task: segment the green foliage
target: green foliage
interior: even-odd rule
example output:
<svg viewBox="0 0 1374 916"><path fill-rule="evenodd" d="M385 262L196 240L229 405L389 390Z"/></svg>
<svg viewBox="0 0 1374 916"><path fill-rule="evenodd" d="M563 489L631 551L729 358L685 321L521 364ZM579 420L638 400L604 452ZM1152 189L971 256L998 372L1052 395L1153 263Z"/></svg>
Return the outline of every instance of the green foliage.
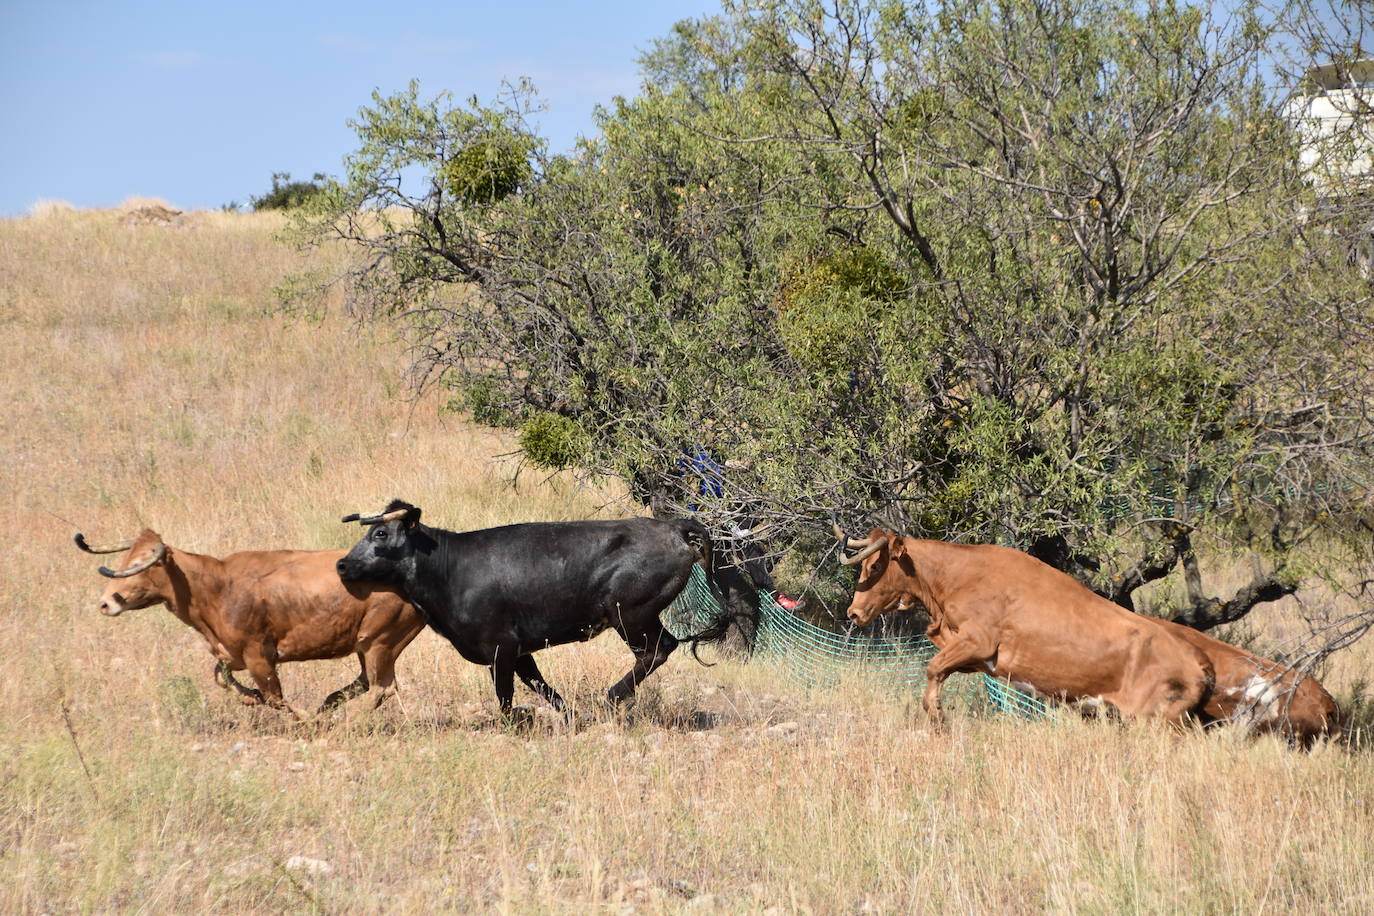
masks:
<svg viewBox="0 0 1374 916"><path fill-rule="evenodd" d="M468 411L473 421L492 427L509 427L518 425L521 413L517 405L513 408L498 383L494 379L479 377L457 379L455 383L459 393L447 403L447 409L458 411Z"/></svg>
<svg viewBox="0 0 1374 916"><path fill-rule="evenodd" d="M560 470L577 464L587 453L587 436L577 423L569 418L549 413L544 413L536 416L526 423L519 436L519 445L526 459L537 467L553 470Z"/></svg>
<svg viewBox="0 0 1374 916"><path fill-rule="evenodd" d="M1261 79L1270 39L1247 4L1216 20L1202 7L1130 0L816 4L807 0L758 0L676 28L643 58L644 90L599 112L600 138L553 157L525 122L536 103L527 85L491 105L420 98L416 84L361 111L347 177L304 231L356 239L370 258L351 278L355 304L370 314L403 314L428 378L442 378L484 423L525 422L520 444L533 464L620 475L637 497L667 512L697 511L725 541L745 518L779 522L772 548L814 564L828 555L831 518L859 529L879 521L917 535L1028 546L1063 538L1101 588L1160 548L1182 524L1220 547L1264 556L1270 581L1286 586L1298 570L1291 556L1318 512L1345 513L1369 488L1374 426L1358 406L1374 397L1374 335L1366 284L1345 258L1339 218L1327 219L1294 166L1297 143ZM719 497L683 464L703 448L722 469ZM429 190L396 191L418 169Z"/></svg>
<svg viewBox="0 0 1374 916"><path fill-rule="evenodd" d="M310 181L292 180L289 172L277 172L272 174L272 185L270 190L261 196L250 196L250 203L254 211L273 210L296 210L319 199L326 192L327 178L323 173L316 172Z"/></svg>
<svg viewBox="0 0 1374 916"><path fill-rule="evenodd" d="M910 282L879 253L864 247L851 247L812 261L792 272L785 272L778 295L779 332L790 353L809 371L822 376L846 373L862 360L861 350L868 345L874 323L881 321L883 309L899 301L910 288Z"/></svg>
<svg viewBox="0 0 1374 916"><path fill-rule="evenodd" d="M512 194L533 175L528 159L529 152L528 145L517 135L509 133L505 135L495 134L476 138L440 167L443 179L449 191L463 201L470 204L491 204Z"/></svg>

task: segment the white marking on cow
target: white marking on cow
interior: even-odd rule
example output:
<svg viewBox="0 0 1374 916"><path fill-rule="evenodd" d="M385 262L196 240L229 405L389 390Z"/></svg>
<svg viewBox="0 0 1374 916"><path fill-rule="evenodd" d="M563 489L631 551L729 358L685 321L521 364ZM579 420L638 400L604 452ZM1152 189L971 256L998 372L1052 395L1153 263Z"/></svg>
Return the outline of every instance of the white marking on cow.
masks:
<svg viewBox="0 0 1374 916"><path fill-rule="evenodd" d="M1272 719L1277 717L1276 702L1280 694L1277 685L1255 674L1245 683L1243 690L1243 696L1253 709L1254 714L1262 718Z"/></svg>
<svg viewBox="0 0 1374 916"><path fill-rule="evenodd" d="M988 660L984 662L985 666L990 673L995 673L995 665L992 661Z"/></svg>

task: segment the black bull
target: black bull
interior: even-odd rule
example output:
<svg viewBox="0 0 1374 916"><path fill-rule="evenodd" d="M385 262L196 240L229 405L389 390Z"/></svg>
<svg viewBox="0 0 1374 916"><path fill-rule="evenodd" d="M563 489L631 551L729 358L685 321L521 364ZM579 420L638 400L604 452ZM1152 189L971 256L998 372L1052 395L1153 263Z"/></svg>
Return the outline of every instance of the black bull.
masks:
<svg viewBox="0 0 1374 916"><path fill-rule="evenodd" d="M544 679L530 653L549 646L588 640L608 628L615 630L635 655L635 665L607 694L613 704L633 696L638 684L666 661L680 641L664 628L659 616L687 583L693 563L701 563L711 580L712 544L706 529L699 522L644 519L523 524L458 533L419 524L421 509L396 499L378 517L345 517L371 527L337 566L343 581L369 581L393 585L466 660L490 667L502 713L511 711L515 675L558 710L567 710L564 700ZM738 615L724 612L689 640L695 653L697 643L721 640Z"/></svg>

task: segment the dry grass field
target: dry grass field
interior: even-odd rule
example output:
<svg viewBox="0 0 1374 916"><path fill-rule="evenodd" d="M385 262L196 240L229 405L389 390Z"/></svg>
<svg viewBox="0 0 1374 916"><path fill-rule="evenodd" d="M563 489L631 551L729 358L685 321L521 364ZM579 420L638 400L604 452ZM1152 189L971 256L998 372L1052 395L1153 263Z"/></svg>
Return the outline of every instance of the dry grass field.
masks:
<svg viewBox="0 0 1374 916"><path fill-rule="evenodd" d="M300 258L270 239L279 222L268 215L190 213L168 222L57 207L0 225L0 391L0 507L10 532L0 556L0 912L568 912L1374 913L1374 755L1328 744L1308 754L1224 731L1179 736L1149 725L955 718L947 735L930 735L914 698L883 696L859 682L823 692L798 688L776 664L698 666L683 652L648 681L632 714L568 728L543 713L519 732L499 723L487 676L426 631L399 660L400 703L311 725L240 705L214 686L203 641L159 607L106 619L94 607L105 582L70 541L74 530L108 543L151 525L173 546L215 554L259 547L346 547L358 533L336 519L400 495L423 506L427 520L455 528L625 512L610 496L525 472L514 484L510 441L404 397L400 346L335 316L312 324L273 316L271 288ZM630 666L629 654L610 633L589 644L544 652L543 671L585 708ZM287 698L306 706L355 676L353 661L286 666ZM1333 663L1326 682L1342 696L1369 670L1370 647L1362 644Z"/></svg>

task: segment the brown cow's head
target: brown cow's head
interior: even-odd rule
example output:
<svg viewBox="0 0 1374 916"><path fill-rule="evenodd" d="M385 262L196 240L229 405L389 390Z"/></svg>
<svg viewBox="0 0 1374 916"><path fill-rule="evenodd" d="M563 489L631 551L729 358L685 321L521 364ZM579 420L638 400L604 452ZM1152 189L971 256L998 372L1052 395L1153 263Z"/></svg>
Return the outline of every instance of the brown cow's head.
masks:
<svg viewBox="0 0 1374 916"><path fill-rule="evenodd" d="M116 616L127 610L138 609L169 601L171 585L165 567L167 548L158 534L150 529L144 529L137 538L111 548L99 549L90 547L80 533L75 536L77 546L89 553L115 553L127 550L118 570L102 566L98 571L112 581L102 595L98 606L100 611L107 616Z"/></svg>
<svg viewBox="0 0 1374 916"><path fill-rule="evenodd" d="M903 538L894 532L873 528L866 539L848 539L836 525L835 530L837 538L849 548L862 548L852 556L846 556L841 550L840 559L843 565L861 564L855 592L847 612L849 620L859 626L866 626L881 614L896 610L905 610L917 603L911 589L910 569L904 569L906 553Z"/></svg>

